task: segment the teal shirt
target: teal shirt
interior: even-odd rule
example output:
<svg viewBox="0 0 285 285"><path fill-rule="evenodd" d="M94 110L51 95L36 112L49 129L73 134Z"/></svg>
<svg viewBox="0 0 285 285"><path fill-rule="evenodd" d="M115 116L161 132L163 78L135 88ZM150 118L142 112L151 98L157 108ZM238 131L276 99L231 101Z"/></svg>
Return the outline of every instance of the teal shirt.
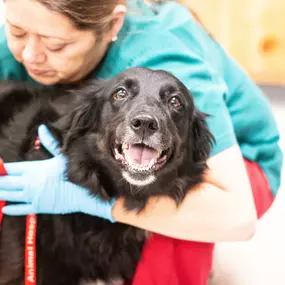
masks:
<svg viewBox="0 0 285 285"><path fill-rule="evenodd" d="M138 66L147 67L153 69L161 69L171 72L185 84L194 96L195 104L199 110L210 115L207 121L208 125L216 140L212 152L212 156L238 143L245 158L257 162L263 169L268 179L274 195L279 188L282 163L282 155L278 145L279 135L269 103L258 87L224 50L219 44L208 35L206 31L198 25L187 9L173 2L158 6L158 14L153 11L144 4L140 7L132 7L117 41L113 43L100 67L93 73L94 77L108 79L128 68ZM8 50L4 30L0 34L0 79L31 80L22 65L16 62Z"/></svg>

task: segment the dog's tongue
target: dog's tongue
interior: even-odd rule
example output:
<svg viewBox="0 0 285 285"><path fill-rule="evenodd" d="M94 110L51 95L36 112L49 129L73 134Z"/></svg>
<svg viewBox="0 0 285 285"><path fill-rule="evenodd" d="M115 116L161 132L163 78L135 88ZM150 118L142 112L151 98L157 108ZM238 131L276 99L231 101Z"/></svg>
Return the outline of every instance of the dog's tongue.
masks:
<svg viewBox="0 0 285 285"><path fill-rule="evenodd" d="M129 148L126 150L125 151L129 158L131 158L133 164L138 165L144 166L144 167L148 166L152 159L157 157L157 152L155 149L148 147L144 145L140 145L136 144L138 145L129 145Z"/></svg>

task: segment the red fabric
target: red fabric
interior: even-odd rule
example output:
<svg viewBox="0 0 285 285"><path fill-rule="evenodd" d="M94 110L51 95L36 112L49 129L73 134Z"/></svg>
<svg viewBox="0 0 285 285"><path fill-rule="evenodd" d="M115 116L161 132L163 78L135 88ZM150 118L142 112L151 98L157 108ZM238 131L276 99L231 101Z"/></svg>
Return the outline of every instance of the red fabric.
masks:
<svg viewBox="0 0 285 285"><path fill-rule="evenodd" d="M26 219L26 225L25 246L25 264L24 268L25 274L25 279L24 285L36 285L37 283L37 277L36 279L37 273L37 268L36 263L37 259L36 254L36 243L37 221L37 216L33 214L34 215L28 215Z"/></svg>
<svg viewBox="0 0 285 285"><path fill-rule="evenodd" d="M25 285L35 285L36 283L36 227L37 219L36 215L29 215L27 216L26 225L26 237L22 237L25 239ZM3 175L7 175L7 172L4 166L4 162L0 157L0 176ZM2 208L6 205L6 201L0 201L0 226L1 226L3 218Z"/></svg>
<svg viewBox="0 0 285 285"><path fill-rule="evenodd" d="M256 208L258 218L259 218L269 209L273 202L274 198L272 191L270 190L270 186L268 181L263 171L257 163L244 159L247 170L248 175L250 180Z"/></svg>
<svg viewBox="0 0 285 285"><path fill-rule="evenodd" d="M179 240L163 236L154 233L147 242L144 248L132 285L206 285L211 271L212 263L212 257L214 244ZM258 217L265 213L272 203L274 199L269 187L269 184L261 168L255 163L244 159L250 180L255 201Z"/></svg>
<svg viewBox="0 0 285 285"><path fill-rule="evenodd" d="M7 173L4 167L4 164L2 159L0 157L0 176L3 175L7 175ZM3 217L2 208L5 206L6 202L4 201L0 201L0 227L2 222Z"/></svg>
<svg viewBox="0 0 285 285"><path fill-rule="evenodd" d="M2 209L6 204L6 202L4 201L0 201L0 228L2 223L3 217Z"/></svg>

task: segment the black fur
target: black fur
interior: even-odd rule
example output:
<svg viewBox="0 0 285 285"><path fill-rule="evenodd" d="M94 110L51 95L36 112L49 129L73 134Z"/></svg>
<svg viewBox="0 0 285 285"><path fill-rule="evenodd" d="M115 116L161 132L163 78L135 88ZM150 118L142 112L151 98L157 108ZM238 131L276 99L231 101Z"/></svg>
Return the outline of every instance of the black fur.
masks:
<svg viewBox="0 0 285 285"><path fill-rule="evenodd" d="M121 197L125 198L125 207L129 210L142 211L149 197L162 195L171 196L179 205L190 188L202 182L211 146L212 137L207 128L204 115L195 109L192 97L184 85L171 75L163 71L153 71L142 68L135 68L122 73L111 80L90 82L86 86L77 88L72 91L54 88L31 87L23 83L7 82L0 83L0 155L5 162L25 160L45 159L51 157L44 149L34 150L33 145L39 124L45 123L60 141L64 152L68 159L68 177L70 181L88 188L92 194L98 195L105 200ZM114 279L130 280L133 276L145 238L144 231L130 226L118 223L113 224L103 219L78 213L67 215L38 215L37 242L37 285L78 285L85 281L95 281L99 279L110 282ZM162 147L171 149L171 155L165 165L155 173L156 179L152 184L139 187L128 183L122 176L122 164L113 157L114 143L125 136L133 143L147 142ZM2 227L0 245L0 285L18 285L23 284L25 217L15 217L5 216ZM150 134L135 134L129 130L130 122L138 113L148 116L157 121L159 142ZM115 100L113 95L120 89L127 91L128 97L121 100ZM169 102L174 95L182 103L174 106Z"/></svg>

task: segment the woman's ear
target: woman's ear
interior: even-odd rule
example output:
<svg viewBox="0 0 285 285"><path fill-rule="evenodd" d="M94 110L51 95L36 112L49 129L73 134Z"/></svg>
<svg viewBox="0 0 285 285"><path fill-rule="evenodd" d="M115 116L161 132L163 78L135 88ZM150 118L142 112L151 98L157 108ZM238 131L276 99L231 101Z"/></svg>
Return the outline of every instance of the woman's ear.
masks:
<svg viewBox="0 0 285 285"><path fill-rule="evenodd" d="M126 6L121 4L115 7L113 11L113 19L111 31L110 36L110 40L112 41L116 41L118 35L123 26L125 17L127 10Z"/></svg>

